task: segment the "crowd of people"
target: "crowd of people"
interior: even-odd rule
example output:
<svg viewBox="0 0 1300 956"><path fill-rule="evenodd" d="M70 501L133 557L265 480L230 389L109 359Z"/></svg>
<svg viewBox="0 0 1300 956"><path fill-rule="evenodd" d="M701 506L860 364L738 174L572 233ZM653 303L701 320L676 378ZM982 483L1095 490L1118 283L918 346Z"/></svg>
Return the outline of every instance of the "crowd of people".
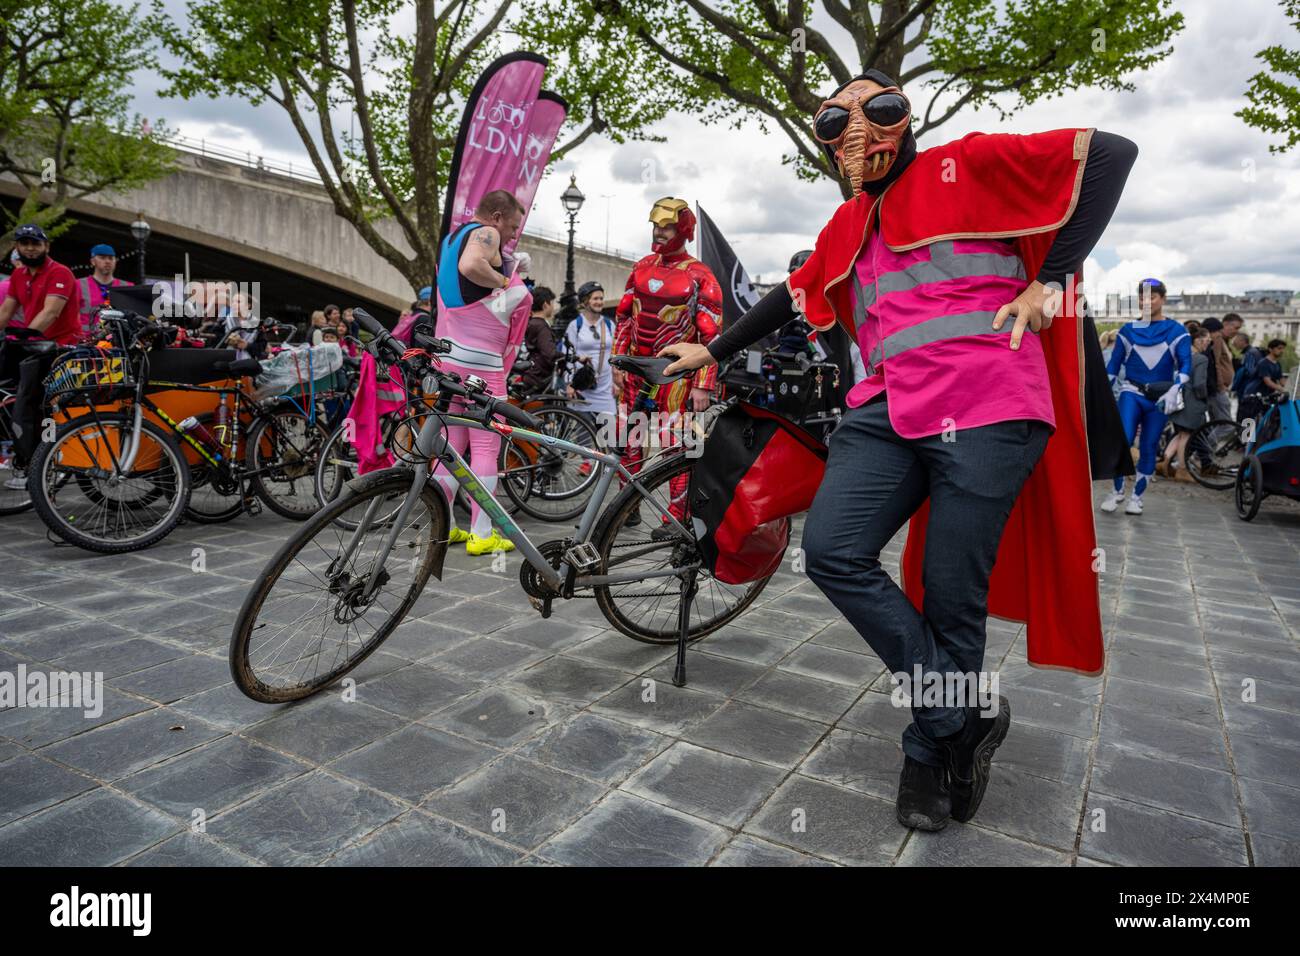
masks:
<svg viewBox="0 0 1300 956"><path fill-rule="evenodd" d="M1126 514L1142 514L1142 495L1154 474L1184 482L1192 480L1186 461L1191 435L1208 421L1241 422L1259 417L1264 395L1286 391L1281 361L1288 343L1276 337L1256 347L1243 329L1244 321L1237 313L1180 323L1164 316L1167 289L1159 279L1144 279L1138 289L1141 318L1100 334L1100 343L1129 444L1138 441L1137 471L1131 495L1126 495L1125 479L1116 477L1114 493L1102 501L1101 510L1112 513L1127 499ZM1157 461L1158 445L1167 422L1175 432Z"/></svg>

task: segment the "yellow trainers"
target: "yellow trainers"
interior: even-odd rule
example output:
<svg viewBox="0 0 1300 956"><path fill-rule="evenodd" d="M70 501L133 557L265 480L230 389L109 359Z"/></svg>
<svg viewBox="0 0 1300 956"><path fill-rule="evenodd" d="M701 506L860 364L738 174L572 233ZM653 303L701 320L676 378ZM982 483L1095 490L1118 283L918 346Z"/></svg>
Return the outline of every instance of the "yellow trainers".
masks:
<svg viewBox="0 0 1300 956"><path fill-rule="evenodd" d="M450 530L448 541L451 544L455 544L468 541L472 536L469 532L457 527L455 527Z"/></svg>
<svg viewBox="0 0 1300 956"><path fill-rule="evenodd" d="M499 551L512 551L516 548L510 540L500 535L501 534L494 528L490 536L484 537L479 537L470 532L466 545L466 553L472 556L479 556Z"/></svg>

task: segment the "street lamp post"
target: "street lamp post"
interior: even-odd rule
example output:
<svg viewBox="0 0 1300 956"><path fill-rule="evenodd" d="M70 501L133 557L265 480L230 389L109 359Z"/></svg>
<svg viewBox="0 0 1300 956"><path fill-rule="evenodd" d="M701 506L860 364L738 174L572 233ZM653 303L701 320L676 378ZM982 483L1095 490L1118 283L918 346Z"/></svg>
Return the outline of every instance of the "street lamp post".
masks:
<svg viewBox="0 0 1300 956"><path fill-rule="evenodd" d="M561 196L562 203L568 215L569 225L566 264L566 279L556 323L557 328L564 328L577 313L576 291L574 283L575 279L575 249L574 242L576 217L585 200L585 196L576 185L576 174L571 174L570 183Z"/></svg>
<svg viewBox="0 0 1300 956"><path fill-rule="evenodd" d="M139 280L140 285L146 284L145 250L147 241L151 233L151 225L144 219L142 211L130 226L130 230L137 243Z"/></svg>

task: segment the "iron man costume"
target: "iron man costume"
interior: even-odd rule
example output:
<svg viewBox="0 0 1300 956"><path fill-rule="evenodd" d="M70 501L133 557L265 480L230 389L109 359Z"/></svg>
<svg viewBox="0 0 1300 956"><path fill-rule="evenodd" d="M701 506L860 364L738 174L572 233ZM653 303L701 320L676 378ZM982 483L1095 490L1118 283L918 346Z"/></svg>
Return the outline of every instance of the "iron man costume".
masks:
<svg viewBox="0 0 1300 956"><path fill-rule="evenodd" d="M720 330L722 303L720 286L710 269L685 251L684 244L694 236L696 218L684 200L665 197L654 204L649 218L656 226L675 225L677 233L668 243L652 243L652 253L638 262L631 273L617 309L613 355L654 356L665 346L680 342L710 343ZM712 390L716 387L717 367L712 365L669 385L646 387L642 377L627 374L620 402L622 415L636 411L660 413L662 420L681 422L681 413L688 411L691 388ZM643 458L644 442L627 441L621 459L631 473L639 472ZM666 427L660 434L661 445L677 444L677 435ZM673 487L674 502L679 497L677 487ZM681 495L685 494L685 479L683 475Z"/></svg>

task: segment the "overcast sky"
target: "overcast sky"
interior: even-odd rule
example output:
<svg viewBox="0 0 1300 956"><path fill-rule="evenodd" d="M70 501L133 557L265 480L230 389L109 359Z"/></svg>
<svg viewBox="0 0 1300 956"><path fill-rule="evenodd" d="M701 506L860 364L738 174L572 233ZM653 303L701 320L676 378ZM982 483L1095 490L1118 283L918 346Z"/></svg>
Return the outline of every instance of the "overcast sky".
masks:
<svg viewBox="0 0 1300 956"><path fill-rule="evenodd" d="M1268 152L1269 138L1248 128L1232 114L1243 105L1248 78L1259 68L1255 53L1271 43L1300 44L1275 0L1176 0L1187 21L1169 59L1133 78L1136 90L1121 94L1079 90L1024 110L1003 123L994 111L964 111L921 143L923 148L975 131L1024 133L1067 126L1094 126L1133 138L1142 150L1116 214L1086 268L1092 292L1129 291L1140 277L1161 276L1172 292L1235 292L1266 288L1300 289L1300 230L1296 226L1300 195L1300 149L1279 157ZM832 182L802 183L780 162L789 142L782 134L704 125L688 115L673 115L655 129L667 142L621 145L590 138L567 162L553 166L538 193L528 226L557 231L565 226L559 195L573 171L587 199L578 223L578 239L640 255L649 250L649 204L668 193L701 203L730 241L751 274L772 280L783 274L791 253L809 246L841 199ZM157 78L136 76L137 108L188 135L306 166L308 162L287 119L273 105L256 109L230 100L167 101L156 96ZM647 158L662 177L652 185L641 182Z"/></svg>

